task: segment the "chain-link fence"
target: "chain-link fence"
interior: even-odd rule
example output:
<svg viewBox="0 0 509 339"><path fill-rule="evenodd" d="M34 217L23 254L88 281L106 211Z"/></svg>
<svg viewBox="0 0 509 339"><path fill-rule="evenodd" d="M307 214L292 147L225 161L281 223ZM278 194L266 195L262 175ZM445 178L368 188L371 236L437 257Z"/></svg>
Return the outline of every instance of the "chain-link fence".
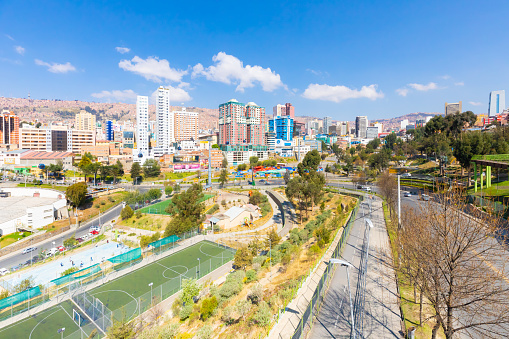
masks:
<svg viewBox="0 0 509 339"><path fill-rule="evenodd" d="M107 332L107 329L112 326L113 316L112 318L112 313L99 299L94 297L90 295L87 292L83 291L76 294L71 298L86 314L89 319L91 319L92 323L101 329L103 333Z"/></svg>
<svg viewBox="0 0 509 339"><path fill-rule="evenodd" d="M309 304L304 312L292 337L292 339L300 339L310 327L313 320L313 314L317 313L323 300L325 290L326 291L331 278L334 272L334 265L329 263L320 279ZM359 198L359 202L354 209L342 233L339 241L332 255L332 258L339 258L348 239L349 233L356 218L359 206L363 199L363 196L354 195Z"/></svg>

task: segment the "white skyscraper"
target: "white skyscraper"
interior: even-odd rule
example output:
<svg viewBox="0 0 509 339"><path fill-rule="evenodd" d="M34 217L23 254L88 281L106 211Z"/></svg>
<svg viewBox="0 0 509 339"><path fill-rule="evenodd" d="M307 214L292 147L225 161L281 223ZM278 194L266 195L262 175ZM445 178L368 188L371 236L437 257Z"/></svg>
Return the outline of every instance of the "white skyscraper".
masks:
<svg viewBox="0 0 509 339"><path fill-rule="evenodd" d="M148 110L148 96L137 96L136 108L137 130L137 151L134 156L134 160L142 161L142 159L149 156L149 134L148 117L149 119Z"/></svg>
<svg viewBox="0 0 509 339"><path fill-rule="evenodd" d="M491 117L502 113L505 109L506 108L505 103L505 90L500 90L498 91L494 91L490 92L489 101L488 115Z"/></svg>
<svg viewBox="0 0 509 339"><path fill-rule="evenodd" d="M366 133L368 125L368 118L365 116L357 116L356 119L356 127L355 125L356 134L357 138L366 138Z"/></svg>
<svg viewBox="0 0 509 339"><path fill-rule="evenodd" d="M329 127L332 126L332 118L328 116L327 116L323 118L323 134L329 134Z"/></svg>
<svg viewBox="0 0 509 339"><path fill-rule="evenodd" d="M175 140L174 135L174 122L173 113L170 107L170 90L161 86L157 89L156 110L157 132L157 138L156 149L157 155L160 155L168 153L171 145Z"/></svg>
<svg viewBox="0 0 509 339"><path fill-rule="evenodd" d="M285 105L277 104L277 105L273 107L273 115L274 117L278 116L282 116L283 110L285 110Z"/></svg>

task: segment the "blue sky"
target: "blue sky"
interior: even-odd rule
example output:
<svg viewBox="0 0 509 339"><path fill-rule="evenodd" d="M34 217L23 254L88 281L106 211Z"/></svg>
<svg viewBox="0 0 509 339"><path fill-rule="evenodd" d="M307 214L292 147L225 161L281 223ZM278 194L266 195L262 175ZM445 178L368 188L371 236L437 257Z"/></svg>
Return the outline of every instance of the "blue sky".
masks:
<svg viewBox="0 0 509 339"><path fill-rule="evenodd" d="M25 97L29 91L33 98L84 100L107 102L134 102L136 94L150 96L159 85L172 86L172 104L212 108L232 98L244 102L253 101L271 111L274 104L292 102L298 115L330 116L338 120L353 120L356 115L368 115L369 119L388 118L414 112L443 112L445 102L463 101L463 110L486 113L490 90L505 89L509 77L507 19L509 3L504 1L334 1L258 1L249 3L237 1L107 1L0 1L0 96Z"/></svg>

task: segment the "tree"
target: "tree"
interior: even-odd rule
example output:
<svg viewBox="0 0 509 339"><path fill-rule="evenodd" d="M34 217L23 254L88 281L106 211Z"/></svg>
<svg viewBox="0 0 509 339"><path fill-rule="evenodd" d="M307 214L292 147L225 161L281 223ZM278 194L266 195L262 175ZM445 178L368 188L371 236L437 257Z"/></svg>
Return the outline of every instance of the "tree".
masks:
<svg viewBox="0 0 509 339"><path fill-rule="evenodd" d="M98 162L95 162L88 165L88 169L90 173L94 175L94 185L95 185L97 177L97 175L100 170L102 166L102 164Z"/></svg>
<svg viewBox="0 0 509 339"><path fill-rule="evenodd" d="M266 246L270 248L273 248L280 242L281 238L278 234L274 228L273 228L269 234L268 233L268 237L266 241Z"/></svg>
<svg viewBox="0 0 509 339"><path fill-rule="evenodd" d="M87 175L92 174L90 164L91 166L92 162L89 157L88 157L85 155L87 154L83 155L78 165L78 167L82 173L83 173L85 178L85 183L86 181Z"/></svg>
<svg viewBox="0 0 509 339"><path fill-rule="evenodd" d="M123 208L121 212L121 216L122 220L126 220L130 218L134 215L134 211L132 209L129 205L125 205L127 206Z"/></svg>
<svg viewBox="0 0 509 339"><path fill-rule="evenodd" d="M169 196L173 192L173 188L170 186L165 186L165 194Z"/></svg>
<svg viewBox="0 0 509 339"><path fill-rule="evenodd" d="M161 171L160 172L160 167L158 163L155 159L147 159L144 163L142 167L145 178L152 177L156 177L160 175Z"/></svg>
<svg viewBox="0 0 509 339"><path fill-rule="evenodd" d="M371 155L368 161L370 168L375 169L376 169L381 172L388 168L391 157L391 153L389 149L384 149L379 152Z"/></svg>
<svg viewBox="0 0 509 339"><path fill-rule="evenodd" d="M141 173L141 167L139 163L138 162L134 162L131 167L130 174L131 178L133 181L134 184L136 182L138 177L140 177Z"/></svg>
<svg viewBox="0 0 509 339"><path fill-rule="evenodd" d="M247 168L247 164L239 164L237 167L237 171L245 171Z"/></svg>
<svg viewBox="0 0 509 339"><path fill-rule="evenodd" d="M396 144L397 139L398 139L395 133L393 132L385 136L384 140L385 144L384 147L389 149L392 150Z"/></svg>
<svg viewBox="0 0 509 339"><path fill-rule="evenodd" d="M58 160L56 164L51 164L46 168L49 173L53 173L52 174L54 178L58 176L58 175L63 169L63 162L60 160Z"/></svg>
<svg viewBox="0 0 509 339"><path fill-rule="evenodd" d="M165 230L164 236L166 237L171 235L183 233L195 227L197 227L202 220L202 214L205 208L203 202L199 202L203 199L202 185L195 183L187 190L181 193L177 194L172 198L172 202L177 213L169 223Z"/></svg>
<svg viewBox="0 0 509 339"><path fill-rule="evenodd" d="M107 178L111 173L111 166L102 165L99 170L100 175L102 180L105 181Z"/></svg>
<svg viewBox="0 0 509 339"><path fill-rule="evenodd" d="M258 157L254 156L251 156L249 159L251 171L252 173L252 182L254 186L254 167L257 166L258 161Z"/></svg>
<svg viewBox="0 0 509 339"><path fill-rule="evenodd" d="M289 180L290 182L291 176L290 171L288 170L286 170L284 176L285 185L286 184L288 184Z"/></svg>
<svg viewBox="0 0 509 339"><path fill-rule="evenodd" d="M394 209L394 205L396 201L397 197L397 183L395 178L388 171L384 171L380 176L377 184L380 189L380 193L386 200L391 216Z"/></svg>
<svg viewBox="0 0 509 339"><path fill-rule="evenodd" d="M315 149L307 153L303 159L301 163L298 164L297 169L298 172L300 176L302 176L311 172L315 172L317 171L321 161L320 153Z"/></svg>
<svg viewBox="0 0 509 339"><path fill-rule="evenodd" d="M214 144L210 147L216 149L220 149L220 146L218 144Z"/></svg>
<svg viewBox="0 0 509 339"><path fill-rule="evenodd" d="M220 173L219 182L222 188L223 186L224 188L225 183L227 183L229 178L229 173L227 169L223 168Z"/></svg>
<svg viewBox="0 0 509 339"><path fill-rule="evenodd" d="M242 247L241 249L237 250L237 251L234 258L234 265L239 268L245 270L247 266L252 264L253 257L251 251L246 247Z"/></svg>
<svg viewBox="0 0 509 339"><path fill-rule="evenodd" d="M224 169L227 169L228 165L228 161L226 157L227 156L223 156L221 167Z"/></svg>
<svg viewBox="0 0 509 339"><path fill-rule="evenodd" d="M200 286L197 282L196 279L185 279L182 283L182 291L180 295L180 299L183 304L190 304L194 303L193 298L197 296L199 296L198 295L200 291Z"/></svg>
<svg viewBox="0 0 509 339"><path fill-rule="evenodd" d="M66 192L66 197L67 199L73 207L77 208L82 205L86 198L87 190L87 186L84 182L80 182L67 187Z"/></svg>
<svg viewBox="0 0 509 339"><path fill-rule="evenodd" d="M432 338L436 337L437 330L441 327L447 339L459 336L491 338L509 337L509 290L505 270L498 271L508 264L508 256L503 246L490 236L498 232L501 222L476 209L470 209L470 216L466 216L463 211L468 207L460 191L452 190L435 197L434 201L424 203L415 211L405 211L402 219L404 227L397 233L400 246L401 266L400 271L409 277L416 283L426 302L433 310L436 323L433 329Z"/></svg>
<svg viewBox="0 0 509 339"><path fill-rule="evenodd" d="M116 178L119 177L123 176L124 172L123 166L121 162L118 159L116 163L116 164L111 167L111 174L113 175L114 183L116 182Z"/></svg>
<svg viewBox="0 0 509 339"><path fill-rule="evenodd" d="M148 200L151 201L161 198L162 194L161 190L156 188L153 188L146 192L145 194Z"/></svg>
<svg viewBox="0 0 509 339"><path fill-rule="evenodd" d="M339 147L335 142L333 145L332 143L332 150L337 159L337 162L339 162L343 154L343 149Z"/></svg>
<svg viewBox="0 0 509 339"><path fill-rule="evenodd" d="M107 337L113 339L127 339L134 338L136 333L133 322L131 322L124 320L118 321L115 319L113 319L113 325L107 329Z"/></svg>

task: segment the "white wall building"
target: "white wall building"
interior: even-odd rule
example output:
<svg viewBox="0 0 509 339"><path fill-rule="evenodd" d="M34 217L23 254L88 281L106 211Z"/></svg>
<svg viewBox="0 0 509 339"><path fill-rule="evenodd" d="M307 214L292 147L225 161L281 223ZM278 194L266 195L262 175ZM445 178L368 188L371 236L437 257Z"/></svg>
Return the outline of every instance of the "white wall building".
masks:
<svg viewBox="0 0 509 339"><path fill-rule="evenodd" d="M136 142L137 146L136 152L133 156L134 161L141 162L143 163L145 159L149 157L149 125L148 100L148 96L137 96L136 108L137 130Z"/></svg>
<svg viewBox="0 0 509 339"><path fill-rule="evenodd" d="M1 188L0 192L11 196L0 198L0 209L3 213L0 213L0 234L4 235L16 232L18 228L25 229L37 229L45 226L51 223L57 219L68 218L67 203L64 193L55 190L34 188Z"/></svg>
<svg viewBox="0 0 509 339"><path fill-rule="evenodd" d="M327 116L323 118L323 134L329 134L329 127L332 126L332 118L328 116Z"/></svg>
<svg viewBox="0 0 509 339"><path fill-rule="evenodd" d="M157 136L156 151L157 155L168 154L170 145L171 143L175 142L174 133L174 120L173 113L170 106L170 89L160 86L157 91L156 108Z"/></svg>
<svg viewBox="0 0 509 339"><path fill-rule="evenodd" d="M494 91L490 92L489 100L488 115L491 117L501 113L506 109L505 102L505 90L497 90L499 91Z"/></svg>

